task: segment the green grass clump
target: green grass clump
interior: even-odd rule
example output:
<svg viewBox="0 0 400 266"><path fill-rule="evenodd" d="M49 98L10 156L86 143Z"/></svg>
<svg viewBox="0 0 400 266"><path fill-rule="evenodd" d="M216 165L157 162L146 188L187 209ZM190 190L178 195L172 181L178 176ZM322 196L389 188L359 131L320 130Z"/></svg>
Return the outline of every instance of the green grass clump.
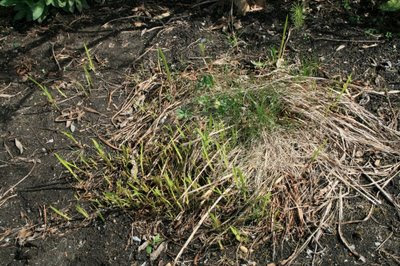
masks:
<svg viewBox="0 0 400 266"><path fill-rule="evenodd" d="M241 138L249 138L253 136L258 136L261 131L265 129L273 129L278 126L283 109L279 99L279 94L272 90L268 89L249 91L239 89L235 91L220 93L213 95L204 95L200 96L196 99L193 112L205 117L211 116L216 120L223 122L226 126L233 126L238 132Z"/></svg>

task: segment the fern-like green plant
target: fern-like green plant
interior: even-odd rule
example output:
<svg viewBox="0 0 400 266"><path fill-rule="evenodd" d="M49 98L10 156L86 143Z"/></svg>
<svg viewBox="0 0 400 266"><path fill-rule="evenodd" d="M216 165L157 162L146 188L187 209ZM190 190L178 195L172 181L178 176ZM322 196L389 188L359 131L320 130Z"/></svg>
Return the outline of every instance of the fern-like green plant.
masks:
<svg viewBox="0 0 400 266"><path fill-rule="evenodd" d="M82 12L83 9L89 7L86 0L24 0L0 0L0 6L9 7L13 7L15 12L14 20L19 20L24 19L28 21L35 21L42 22L46 18L49 13L50 8L58 8L68 12L72 13L76 11Z"/></svg>

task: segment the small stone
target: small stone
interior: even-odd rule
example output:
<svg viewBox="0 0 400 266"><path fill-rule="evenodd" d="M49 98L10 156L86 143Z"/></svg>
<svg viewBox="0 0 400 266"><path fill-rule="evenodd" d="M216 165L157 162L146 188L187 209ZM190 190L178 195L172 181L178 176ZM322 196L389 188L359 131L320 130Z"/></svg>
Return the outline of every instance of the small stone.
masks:
<svg viewBox="0 0 400 266"><path fill-rule="evenodd" d="M381 166L381 161L382 160L378 159L376 161L375 159L374 165L377 167Z"/></svg>
<svg viewBox="0 0 400 266"><path fill-rule="evenodd" d="M267 266L276 266L276 264L274 263L268 263Z"/></svg>
<svg viewBox="0 0 400 266"><path fill-rule="evenodd" d="M356 152L356 157L359 158L363 156L363 152L359 150L359 151Z"/></svg>

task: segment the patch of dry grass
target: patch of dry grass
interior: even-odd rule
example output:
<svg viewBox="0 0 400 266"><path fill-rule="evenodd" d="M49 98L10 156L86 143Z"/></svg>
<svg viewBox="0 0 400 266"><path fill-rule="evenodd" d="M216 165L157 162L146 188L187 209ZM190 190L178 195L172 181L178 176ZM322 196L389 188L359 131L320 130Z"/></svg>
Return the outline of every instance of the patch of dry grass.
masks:
<svg viewBox="0 0 400 266"><path fill-rule="evenodd" d="M81 180L77 187L81 188L80 199L90 199L95 202L95 214L104 209L122 209L169 222L174 231L169 240L185 243L175 258L176 263L194 240L208 246L216 244L221 248L235 243L243 249L254 249L264 241L271 241L276 249L278 240L287 237L306 237L306 242L283 263L290 263L313 240L316 244L327 228L343 222L340 218L341 203L349 197L362 197L373 205L380 205L384 197L397 208L400 208L385 187L399 173L398 150L400 132L382 124L379 119L354 101L349 81L339 85L331 81L289 76L283 69L255 77L245 71L237 71L208 65L201 75L169 73L167 80L160 73L138 83L118 112L112 118L103 142L115 151L109 151L94 140L94 156L82 155L74 170ZM378 163L370 160L374 154L383 159Z"/></svg>

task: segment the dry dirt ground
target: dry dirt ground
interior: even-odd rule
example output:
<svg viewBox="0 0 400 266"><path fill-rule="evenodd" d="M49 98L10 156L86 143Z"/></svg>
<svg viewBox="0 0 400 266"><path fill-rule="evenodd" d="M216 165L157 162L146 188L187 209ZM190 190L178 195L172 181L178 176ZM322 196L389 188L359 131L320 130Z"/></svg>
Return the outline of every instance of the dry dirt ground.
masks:
<svg viewBox="0 0 400 266"><path fill-rule="evenodd" d="M0 265L164 265L172 260L183 244L171 241L169 250L160 256L156 262L150 262L145 250L139 251L140 241L132 241L132 237L161 232L165 238L172 230L167 223L153 222L151 217L140 216L134 211L110 211L105 213L105 222L95 220L87 224L83 221L65 223L62 219L55 220L49 206L60 208L73 204L75 191L73 182L53 154L66 154L72 150L70 141L60 132L66 130L67 121L71 121L78 137L84 142L106 133L103 126L127 97L130 88L126 77L137 72L151 72L159 47L164 50L173 71L195 69L201 65L198 44L204 41L207 45L207 57L215 59L229 56L238 59L238 67L248 70L254 68L251 62L263 58L271 52L271 47L279 47L286 15L291 5L270 6L264 11L250 13L234 22L237 39L232 40L229 29L224 33L224 27L230 23L221 19L221 15L210 11L210 4L197 8L191 3L177 5L161 1L143 6L142 1L117 2L97 6L81 15L55 14L42 24L25 25L11 22L9 18L0 18L0 193ZM355 85L385 88L393 94L372 94L368 96L367 109L384 119L399 122L400 93L400 37L395 22L383 24L362 18L362 14L348 13L339 4L311 1L305 25L301 31L292 31L286 49L286 61L308 63L313 76L329 79L345 79L350 74ZM345 237L366 260L366 265L398 265L400 261L400 228L399 211L381 195L382 204L369 215L370 205L355 197L345 216L347 220L361 220L367 217L366 221L343 225L342 231ZM272 246L259 247L247 261L236 257L236 250L228 250L221 253L217 246L204 251L191 247L185 252L185 264L215 265L219 264L264 265L273 262L277 263L289 257L302 239L291 239L278 248L272 257ZM28 74L47 86L58 82L67 89L70 84L85 77L80 63L86 58L84 43L90 48L98 70L90 97L67 98L58 111L49 105L37 86L25 78ZM334 229L320 240L322 251L316 255L309 246L295 260L294 264L351 265L363 264L342 242ZM387 187L395 202L400 203L400 177L398 172ZM393 158L394 162L399 162L399 158ZM375 162L380 158L370 158Z"/></svg>

